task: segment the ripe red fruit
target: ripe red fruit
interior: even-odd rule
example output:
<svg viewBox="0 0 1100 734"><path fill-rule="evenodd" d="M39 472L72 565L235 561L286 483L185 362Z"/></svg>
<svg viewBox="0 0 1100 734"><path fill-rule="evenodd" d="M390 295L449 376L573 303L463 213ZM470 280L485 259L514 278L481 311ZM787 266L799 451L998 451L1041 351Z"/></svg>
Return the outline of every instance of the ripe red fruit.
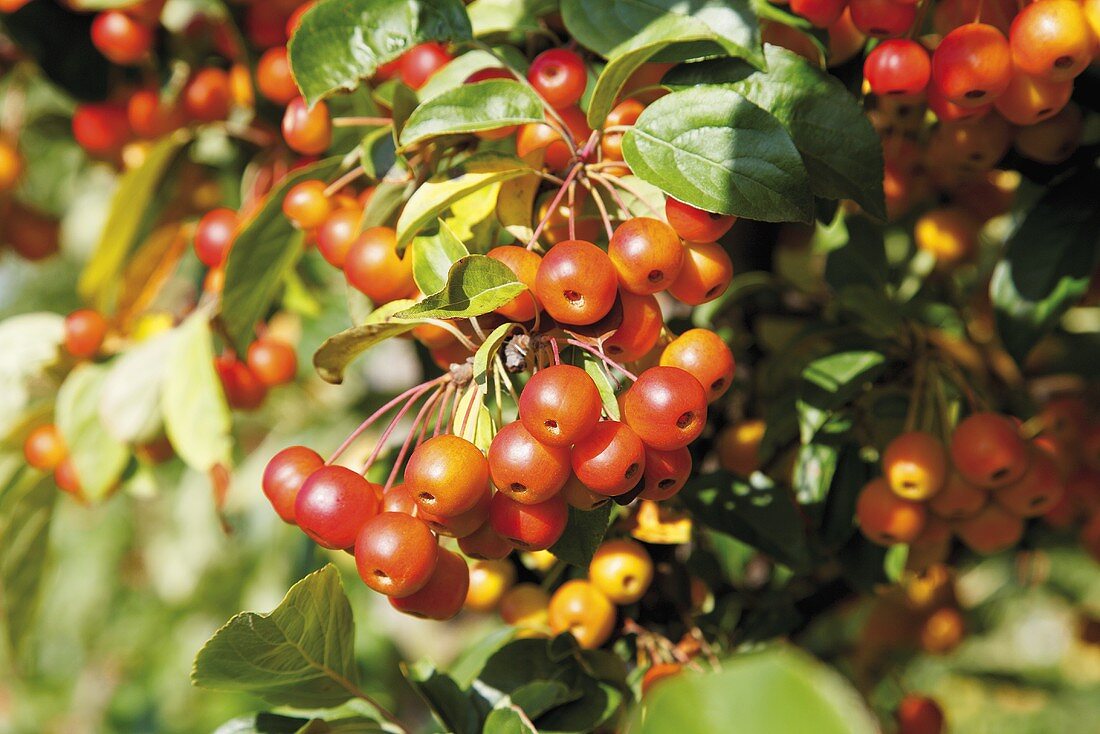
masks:
<svg viewBox="0 0 1100 734"><path fill-rule="evenodd" d="M411 493L405 484L395 484L384 492L382 500L382 512L401 512L407 514L413 515L417 514L418 507Z"/></svg>
<svg viewBox="0 0 1100 734"><path fill-rule="evenodd" d="M692 468L692 458L687 446L667 452L647 447L645 451L644 489L639 496L644 499L656 501L667 500L679 492L687 482Z"/></svg>
<svg viewBox="0 0 1100 734"><path fill-rule="evenodd" d="M67 457L54 469L54 481L61 490L72 495L79 500L84 501L83 490L79 476L77 475L75 466L71 458Z"/></svg>
<svg viewBox="0 0 1100 734"><path fill-rule="evenodd" d="M1030 458L1026 443L1020 438L1015 424L1005 416L986 412L971 415L955 428L950 445L951 457L957 471L969 481L979 486L994 489L1007 486L1019 480L1027 470Z"/></svg>
<svg viewBox="0 0 1100 734"><path fill-rule="evenodd" d="M528 551L544 550L549 548L561 537L568 520L568 506L559 493L540 503L531 505L519 503L502 493L497 492L491 499L489 513L489 522L493 532L505 539L516 548Z"/></svg>
<svg viewBox="0 0 1100 734"><path fill-rule="evenodd" d="M558 322L573 325L585 325L594 323L605 316L613 306L618 290L618 279L615 268L607 254L593 243L577 240L567 240L552 247L540 263L536 276L536 295L547 312Z"/></svg>
<svg viewBox="0 0 1100 734"><path fill-rule="evenodd" d="M1013 20L1009 33L1009 43L1015 68L1022 73L1044 77L1051 81L1068 81L1079 75L1092 62L1095 42L1080 4L1071 0L1042 0L1023 7Z"/></svg>
<svg viewBox="0 0 1100 734"><path fill-rule="evenodd" d="M452 618L462 609L469 587L469 571L466 561L460 555L440 547L435 569L428 581L419 591L400 598L390 597L390 604L399 611L418 617L442 621Z"/></svg>
<svg viewBox="0 0 1100 734"><path fill-rule="evenodd" d="M362 211L353 207L341 207L334 210L319 227L316 235L317 249L325 260L335 267L343 269L351 246L355 242Z"/></svg>
<svg viewBox="0 0 1100 734"><path fill-rule="evenodd" d="M402 81L408 86L415 90L419 89L440 69L451 61L453 57L441 43L429 42L415 46L404 54L400 60L400 73Z"/></svg>
<svg viewBox="0 0 1100 734"><path fill-rule="evenodd" d="M53 424L46 424L35 428L29 433L24 442L23 447L24 456L29 466L42 471L53 471L64 461L67 455L67 450L63 439L57 426Z"/></svg>
<svg viewBox="0 0 1100 734"><path fill-rule="evenodd" d="M620 295L622 310L622 321L612 336L603 342L603 347L606 354L613 359L628 362L640 359L650 352L658 341L664 322L659 303L654 295L637 295L623 291Z"/></svg>
<svg viewBox="0 0 1100 734"><path fill-rule="evenodd" d="M495 312L513 321L524 322L532 320L541 308L535 294L535 285L538 268L543 258L522 246L509 245L494 248L488 252L488 256L504 264L514 273L517 279L527 287L528 291L517 296L507 304L497 308Z"/></svg>
<svg viewBox="0 0 1100 734"><path fill-rule="evenodd" d="M367 480L356 472L341 466L323 466L311 474L301 487L295 501L294 515L298 524L306 534L323 547L331 549L347 549L354 545L360 530L366 522L377 515L380 506L381 488Z"/></svg>
<svg viewBox="0 0 1100 734"><path fill-rule="evenodd" d="M89 103L77 105L72 118L72 129L75 141L86 151L93 156L109 156L117 153L126 142L130 134L126 109L120 104L106 103Z"/></svg>
<svg viewBox="0 0 1100 734"><path fill-rule="evenodd" d="M665 213L670 225L683 240L690 242L714 242L727 233L736 221L736 216L708 212L670 197L665 198Z"/></svg>
<svg viewBox="0 0 1100 734"><path fill-rule="evenodd" d="M901 701L895 714L898 724L898 734L941 734L944 729L944 714L936 702L930 698L914 694L907 694Z"/></svg>
<svg viewBox="0 0 1100 734"><path fill-rule="evenodd" d="M556 130L546 123L530 123L520 127L516 141L516 152L520 157L524 157L539 149L545 149L544 163L547 168L558 171L564 170L572 158L572 152ZM585 113L575 105L557 110L575 144L582 145L591 134Z"/></svg>
<svg viewBox="0 0 1100 734"><path fill-rule="evenodd" d="M269 49L261 56L257 64L256 75L257 86L260 92L270 101L281 106L287 105L300 94L297 86L292 75L286 47L278 46Z"/></svg>
<svg viewBox="0 0 1100 734"><path fill-rule="evenodd" d="M302 97L296 97L287 105L282 122L282 132L287 145L293 150L304 155L319 155L325 152L332 143L332 125L326 103L319 100L311 109Z"/></svg>
<svg viewBox="0 0 1100 734"><path fill-rule="evenodd" d="M191 118L201 122L212 122L226 119L229 113L232 98L229 74L220 68L203 68L189 80L183 91L183 101L184 109Z"/></svg>
<svg viewBox="0 0 1100 734"><path fill-rule="evenodd" d="M322 181L314 179L300 182L289 190L284 198L282 206L283 213L292 224L301 229L310 230L320 226L324 223L332 212L332 203L326 195L326 184Z"/></svg>
<svg viewBox="0 0 1100 734"><path fill-rule="evenodd" d="M295 502L298 494L308 477L324 465L324 461L318 453L304 446L291 446L280 451L270 460L265 468L262 479L262 490L281 519L288 523L295 524Z"/></svg>
<svg viewBox="0 0 1100 734"><path fill-rule="evenodd" d="M732 384L735 368L735 361L729 348L716 333L708 329L697 328L686 331L667 345L662 352L660 359L660 366L676 367L689 373L705 388L708 402L712 402L724 394Z"/></svg>
<svg viewBox="0 0 1100 734"><path fill-rule="evenodd" d="M1017 516L1028 518L1043 515L1058 504L1065 492L1065 484L1055 461L1047 452L1040 449L1033 449L1029 468L1018 481L996 492L995 498L998 503Z"/></svg>
<svg viewBox="0 0 1100 734"><path fill-rule="evenodd" d="M593 430L599 420L602 409L602 402L598 389L590 376L581 368L565 364L547 367L536 372L524 387L519 400L519 417L524 426L535 439L544 444L556 446L568 446L581 439Z"/></svg>
<svg viewBox="0 0 1100 734"><path fill-rule="evenodd" d="M312 8L316 0L309 0L308 2L304 2L297 7L290 15L286 22L285 29L285 36L289 39L300 26L302 18L306 12Z"/></svg>
<svg viewBox="0 0 1100 734"><path fill-rule="evenodd" d="M977 515L953 523L953 529L958 537L974 552L984 555L994 554L1015 546L1024 534L1024 523L1020 518L1012 514L995 502L989 502Z"/></svg>
<svg viewBox="0 0 1100 734"><path fill-rule="evenodd" d="M593 492L606 496L619 496L629 491L642 480L646 459L645 446L635 431L624 423L609 420L598 423L594 429L574 445L571 458L573 471L579 481Z"/></svg>
<svg viewBox="0 0 1100 734"><path fill-rule="evenodd" d="M346 253L343 269L349 283L379 305L411 295L416 288L412 270L412 254L400 258L396 251L396 232L390 227L380 226L364 230L352 244Z"/></svg>
<svg viewBox="0 0 1100 734"><path fill-rule="evenodd" d="M494 531L490 523L486 521L474 532L458 540L459 547L464 554L471 558L482 560L497 560L505 558L512 552L513 548L509 542Z"/></svg>
<svg viewBox="0 0 1100 734"><path fill-rule="evenodd" d="M604 128L630 126L634 125L646 107L643 103L635 99L625 99L616 105L608 114L604 123ZM603 160L623 161L622 146L623 132L613 131L604 133L600 141Z"/></svg>
<svg viewBox="0 0 1100 734"><path fill-rule="evenodd" d="M451 517L459 515L474 508L489 490L489 471L487 459L474 444L460 437L452 435L441 435L428 440L412 453L405 471L405 482L420 507L429 512Z"/></svg>
<svg viewBox="0 0 1100 734"><path fill-rule="evenodd" d="M715 243L686 242L684 246L684 263L678 276L668 289L669 293L679 300L689 305L700 305L717 298L725 292L733 276L733 267L729 256L721 246Z"/></svg>
<svg viewBox="0 0 1100 734"><path fill-rule="evenodd" d="M677 367L657 366L644 371L626 393L622 407L623 419L647 446L668 451L686 446L700 436L706 423L707 409L707 395L699 381L689 373Z"/></svg>
<svg viewBox="0 0 1100 734"><path fill-rule="evenodd" d="M153 43L153 33L150 27L141 23L123 11L113 10L98 13L91 26L91 39L96 48L112 62L122 65L131 65L140 62L148 55Z"/></svg>
<svg viewBox="0 0 1100 734"><path fill-rule="evenodd" d="M293 380L297 372L297 359L296 354L292 346L282 341L272 338L265 337L256 340L249 346L247 354L247 365L260 382L269 388L289 383Z"/></svg>
<svg viewBox="0 0 1100 734"><path fill-rule="evenodd" d="M587 81L587 72L582 58L572 50L558 48L545 51L537 56L532 62L527 73L528 81L550 106L556 109L576 104L583 94Z"/></svg>
<svg viewBox="0 0 1100 734"><path fill-rule="evenodd" d="M861 532L869 539L877 544L887 546L895 544L912 542L919 537L926 523L927 514L923 505L900 498L889 489L885 479L879 477L868 483L862 490L857 501L856 512Z"/></svg>
<svg viewBox="0 0 1100 734"><path fill-rule="evenodd" d="M837 21L847 6L846 0L791 0L790 7L792 12L808 20L815 26L819 28L827 28Z"/></svg>
<svg viewBox="0 0 1100 734"><path fill-rule="evenodd" d="M357 535L354 554L359 575L366 585L377 592L392 597L406 597L424 588L434 573L439 555L439 547L436 537L422 520L402 513L382 512L366 522Z"/></svg>
<svg viewBox="0 0 1100 734"><path fill-rule="evenodd" d="M946 99L962 107L974 107L992 102L1004 92L1008 86L1013 72L1011 54L1008 42L998 28L980 23L970 23L958 27L944 37L932 56L932 75L935 83Z"/></svg>
<svg viewBox="0 0 1100 734"><path fill-rule="evenodd" d="M915 22L917 8L915 4L908 4L891 0L851 0L848 7L854 24L858 29L871 36L882 38L896 37L905 34Z"/></svg>
<svg viewBox="0 0 1100 734"><path fill-rule="evenodd" d="M622 223L615 231L609 242L608 253L624 289L638 295L652 294L667 289L679 274L684 258L684 248L674 229L660 220L647 217L634 217Z"/></svg>
<svg viewBox="0 0 1100 734"><path fill-rule="evenodd" d="M1030 126L1054 116L1066 106L1073 92L1074 84L1073 80L1052 81L1044 77L1032 76L1017 72L1012 77L1006 89L992 104L1002 116L1011 123L1022 126Z"/></svg>
<svg viewBox="0 0 1100 734"><path fill-rule="evenodd" d="M497 490L524 504L537 504L558 493L571 475L570 453L567 447L542 444L532 437L520 421L516 421L501 428L491 443L487 457L491 480Z"/></svg>
<svg viewBox="0 0 1100 734"><path fill-rule="evenodd" d="M867 56L864 63L864 75L868 82L872 92L878 95L899 95L910 96L917 95L924 91L931 77L931 61L928 53L923 46L913 40L903 39L892 39L883 42L875 47Z"/></svg>
<svg viewBox="0 0 1100 734"><path fill-rule="evenodd" d="M974 107L962 107L948 100L933 79L926 88L926 99L928 107L936 116L940 122L947 123L965 120L976 120L987 114L992 108L992 103L985 104Z"/></svg>
<svg viewBox="0 0 1100 734"><path fill-rule="evenodd" d="M931 498L929 505L931 512L940 517L949 520L961 519L974 516L983 508L988 500L988 493L983 489L969 482L963 478L955 471L950 471L942 489Z"/></svg>
<svg viewBox="0 0 1100 734"><path fill-rule="evenodd" d="M64 327L64 345L67 352L74 357L84 359L93 357L98 353L107 332L108 324L102 315L96 311L89 309L81 309L71 313L65 318Z"/></svg>
<svg viewBox="0 0 1100 734"><path fill-rule="evenodd" d="M228 254L233 242L238 221L238 214L234 210L226 208L219 208L210 211L202 217L195 230L194 249L200 261L209 268L221 267L226 261Z"/></svg>
<svg viewBox="0 0 1100 734"><path fill-rule="evenodd" d="M251 371L246 364L230 355L224 355L215 359L215 366L223 387L228 405L235 410L249 411L258 409L266 397L267 389Z"/></svg>
<svg viewBox="0 0 1100 734"><path fill-rule="evenodd" d="M159 92L153 88L134 91L127 103L127 117L130 126L136 136L152 139L163 136L183 126L186 121L178 101L168 102L161 100Z"/></svg>

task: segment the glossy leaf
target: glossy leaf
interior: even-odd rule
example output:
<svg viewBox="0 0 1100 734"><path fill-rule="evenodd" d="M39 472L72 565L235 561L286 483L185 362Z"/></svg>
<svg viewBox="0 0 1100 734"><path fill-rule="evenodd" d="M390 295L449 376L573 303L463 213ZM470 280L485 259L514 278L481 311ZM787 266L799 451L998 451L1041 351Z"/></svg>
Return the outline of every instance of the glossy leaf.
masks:
<svg viewBox="0 0 1100 734"><path fill-rule="evenodd" d="M516 324L508 322L496 327L485 339L474 355L473 366L474 381L485 389L488 382L488 378L494 358L508 336L518 328Z"/></svg>
<svg viewBox="0 0 1100 734"><path fill-rule="evenodd" d="M496 708L487 715L483 730L484 734L538 734L538 731L520 708L514 705L509 705Z"/></svg>
<svg viewBox="0 0 1100 734"><path fill-rule="evenodd" d="M557 0L474 0L467 7L474 35L480 37L508 34L537 33L543 31L538 22L540 17L556 10L558 6Z"/></svg>
<svg viewBox="0 0 1100 734"><path fill-rule="evenodd" d="M161 392L177 332L169 330L135 346L112 363L105 379L98 405L100 419L107 432L120 442L143 443L155 439L162 425L161 410Z"/></svg>
<svg viewBox="0 0 1100 734"><path fill-rule="evenodd" d="M18 655L31 630L37 607L48 551L49 530L59 492L55 484L42 474L28 468L16 468L21 462L21 456L13 456L10 461L14 471L5 474L0 482L0 587L5 591L0 596L0 612L9 650Z"/></svg>
<svg viewBox="0 0 1100 734"><path fill-rule="evenodd" d="M393 321L392 316L399 311L415 304L412 300L398 300L384 305L373 311L363 324L345 330L326 339L314 355L313 363L320 376L326 381L335 384L340 384L348 364L367 349L384 340L410 331L417 325L418 321Z"/></svg>
<svg viewBox="0 0 1100 734"><path fill-rule="evenodd" d="M117 484L130 458L130 452L126 445L112 437L100 420L99 405L108 371L106 367L93 364L83 364L72 371L58 391L56 409L56 422L66 445L84 495L91 501L103 499Z"/></svg>
<svg viewBox="0 0 1100 734"><path fill-rule="evenodd" d="M884 371L887 365L886 359L880 352L869 350L857 350L837 353L813 361L803 369L798 401L799 420L802 442L807 445L834 415L840 409L849 403Z"/></svg>
<svg viewBox="0 0 1100 734"><path fill-rule="evenodd" d="M736 92L720 87L700 87L672 93L649 105L623 139L624 157L636 175L681 200L708 211L767 221L811 221L813 201L807 173L798 152L783 126L772 116Z"/></svg>
<svg viewBox="0 0 1100 734"><path fill-rule="evenodd" d="M413 306L394 314L396 320L417 321L429 318L442 319L469 318L486 314L508 303L526 289L506 265L484 255L469 255L455 262L448 273L446 287Z"/></svg>
<svg viewBox="0 0 1100 734"><path fill-rule="evenodd" d="M545 115L542 101L530 87L515 80L493 79L471 84L464 84L442 93L417 107L412 113L401 132L400 143L403 149L438 136L470 133L521 124L541 122Z"/></svg>
<svg viewBox="0 0 1100 734"><path fill-rule="evenodd" d="M611 378L608 367L592 356L584 356L583 361L583 367L596 385L601 397L604 412L611 420L620 420L619 404L616 393L616 387Z"/></svg>
<svg viewBox="0 0 1100 734"><path fill-rule="evenodd" d="M587 568L597 548L603 540L608 528L613 503L608 502L595 509L586 512L570 506L568 523L562 537L548 550L561 560L578 567Z"/></svg>
<svg viewBox="0 0 1100 734"><path fill-rule="evenodd" d="M437 230L419 235L413 240L412 255L413 275L417 286L422 293L433 294L442 290L446 285L449 272L454 263L470 254L465 245L444 222L439 221Z"/></svg>
<svg viewBox="0 0 1100 734"><path fill-rule="evenodd" d="M296 583L272 612L265 614L246 612L236 615L211 637L197 655L192 673L192 682L200 687L249 693L273 705L285 705L300 708L325 708L339 705L355 695L358 677L354 654L354 622L351 607L335 567L328 565Z"/></svg>
<svg viewBox="0 0 1100 734"><path fill-rule="evenodd" d="M471 699L450 676L437 670L430 661L422 660L409 666L405 671L405 677L420 696L428 705L435 716L447 730L456 734L477 734L479 722L478 713Z"/></svg>
<svg viewBox="0 0 1100 734"><path fill-rule="evenodd" d="M379 66L395 59L413 46L428 41L462 41L471 38L472 32L463 3L457 0L322 0L304 15L288 46L290 61L294 76L305 98L311 104L339 89L354 89L361 80L372 76Z"/></svg>

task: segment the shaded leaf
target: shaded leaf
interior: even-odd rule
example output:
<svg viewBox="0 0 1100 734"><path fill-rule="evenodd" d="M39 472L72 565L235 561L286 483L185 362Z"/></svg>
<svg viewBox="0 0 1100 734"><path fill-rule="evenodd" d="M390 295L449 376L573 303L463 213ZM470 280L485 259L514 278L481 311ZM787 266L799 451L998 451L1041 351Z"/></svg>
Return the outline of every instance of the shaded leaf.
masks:
<svg viewBox="0 0 1100 734"><path fill-rule="evenodd" d="M360 354L381 341L410 331L417 326L418 321L395 321L391 319L394 314L413 305L414 301L403 299L386 304L373 311L362 325L356 326L334 335L325 340L314 355L313 363L318 373L325 381L335 384L340 384L348 364Z"/></svg>
<svg viewBox="0 0 1100 734"><path fill-rule="evenodd" d="M572 565L587 568L597 548L603 540L609 525L612 503L608 502L595 509L586 512L570 506L567 526L562 536L549 550L556 557Z"/></svg>
<svg viewBox="0 0 1100 734"><path fill-rule="evenodd" d="M414 279L421 293L432 294L439 292L445 287L450 269L461 258L470 254L465 245L441 219L438 223L438 229L433 232L426 232L413 239L412 262Z"/></svg>
<svg viewBox="0 0 1100 734"><path fill-rule="evenodd" d="M516 279L515 274L503 263L483 255L469 255L458 260L449 270L446 287L417 304L394 314L394 320L416 321L429 318L442 319L469 318L486 314L508 303L527 288Z"/></svg>
<svg viewBox="0 0 1100 734"><path fill-rule="evenodd" d="M21 651L23 643L31 629L37 607L44 569L48 554L48 537L55 504L59 493L54 483L38 472L25 467L4 478L0 490L0 588L4 589L0 597L0 607L7 644L14 657Z"/></svg>
<svg viewBox="0 0 1100 734"><path fill-rule="evenodd" d="M400 145L405 148L441 135L470 133L515 125L542 122L545 118L543 103L533 89L515 80L505 79L494 79L470 84L463 84L422 103L413 111L401 132Z"/></svg>
<svg viewBox="0 0 1100 734"><path fill-rule="evenodd" d="M450 676L437 670L429 660L421 660L407 667L405 677L430 708L442 725L455 734L477 734L479 721L478 712L470 698Z"/></svg>
<svg viewBox="0 0 1100 734"><path fill-rule="evenodd" d="M58 391L56 409L56 423L65 443L85 497L92 501L100 500L115 488L130 458L130 453L126 445L112 437L100 420L99 405L108 371L104 366L88 363L79 366L71 372Z"/></svg>
<svg viewBox="0 0 1100 734"><path fill-rule="evenodd" d="M518 327L513 323L504 323L494 329L480 346L474 356L473 367L474 381L485 389L488 382L488 376L490 372L490 366L496 354L507 337Z"/></svg>
<svg viewBox="0 0 1100 734"><path fill-rule="evenodd" d="M177 334L176 330L170 330L153 337L125 352L112 362L104 382L98 405L100 419L107 432L121 443L144 443L154 439L162 426L161 407L161 390Z"/></svg>

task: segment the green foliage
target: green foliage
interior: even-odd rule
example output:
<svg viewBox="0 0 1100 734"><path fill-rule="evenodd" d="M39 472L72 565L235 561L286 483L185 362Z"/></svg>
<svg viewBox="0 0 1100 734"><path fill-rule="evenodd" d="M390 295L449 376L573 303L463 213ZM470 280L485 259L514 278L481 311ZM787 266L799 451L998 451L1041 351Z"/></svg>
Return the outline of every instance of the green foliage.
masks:
<svg viewBox="0 0 1100 734"><path fill-rule="evenodd" d="M503 263L483 255L468 255L456 261L451 267L444 287L417 304L403 310L394 315L395 320L420 321L427 319L445 319L468 318L486 314L508 303L527 289Z"/></svg>
<svg viewBox="0 0 1100 734"><path fill-rule="evenodd" d="M4 455L0 460L0 582L4 591L0 598L0 613L11 660L22 656L25 641L32 629L38 605L43 574L46 568L48 535L58 493L55 487L42 475L31 468L20 468L18 456Z"/></svg>
<svg viewBox="0 0 1100 734"><path fill-rule="evenodd" d="M436 294L445 287L451 267L460 259L470 254L465 245L444 222L440 221L437 231L420 235L413 240L412 251L413 276L418 288L424 294Z"/></svg>
<svg viewBox="0 0 1100 734"><path fill-rule="evenodd" d="M370 315L361 325L349 328L326 339L314 355L313 363L322 379L337 385L343 381L344 373L349 363L372 346L391 337L407 333L417 326L418 320L395 320L395 314L413 306L416 302L409 300L397 300L376 309Z"/></svg>
<svg viewBox="0 0 1100 734"><path fill-rule="evenodd" d="M611 517L612 503L607 502L594 510L584 511L569 507L569 518L565 533L549 550L559 559L574 566L587 569L596 550L605 537Z"/></svg>
<svg viewBox="0 0 1100 734"><path fill-rule="evenodd" d="M99 407L107 374L106 368L98 365L86 364L73 370L57 393L56 422L66 445L84 494L91 501L101 500L115 488L129 460L129 450L105 429L101 420Z"/></svg>
<svg viewBox="0 0 1100 734"><path fill-rule="evenodd" d="M468 133L497 129L513 125L540 122L544 119L543 103L531 87L512 80L495 79L462 86L443 92L418 106L409 117L401 131L400 140L402 148L408 148L438 136Z"/></svg>

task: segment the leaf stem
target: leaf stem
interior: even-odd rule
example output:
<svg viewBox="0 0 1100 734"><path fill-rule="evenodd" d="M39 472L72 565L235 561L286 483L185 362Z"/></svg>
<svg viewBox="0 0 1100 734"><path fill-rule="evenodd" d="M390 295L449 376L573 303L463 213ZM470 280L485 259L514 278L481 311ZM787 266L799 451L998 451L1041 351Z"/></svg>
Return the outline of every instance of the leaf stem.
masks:
<svg viewBox="0 0 1100 734"><path fill-rule="evenodd" d="M325 188L323 193L326 198L332 196L360 177L365 175L365 169L360 165L352 169Z"/></svg>
<svg viewBox="0 0 1100 734"><path fill-rule="evenodd" d="M392 124L392 119L383 117L359 116L349 116L347 117L338 117L332 118L331 122L334 127L382 126L386 126Z"/></svg>

